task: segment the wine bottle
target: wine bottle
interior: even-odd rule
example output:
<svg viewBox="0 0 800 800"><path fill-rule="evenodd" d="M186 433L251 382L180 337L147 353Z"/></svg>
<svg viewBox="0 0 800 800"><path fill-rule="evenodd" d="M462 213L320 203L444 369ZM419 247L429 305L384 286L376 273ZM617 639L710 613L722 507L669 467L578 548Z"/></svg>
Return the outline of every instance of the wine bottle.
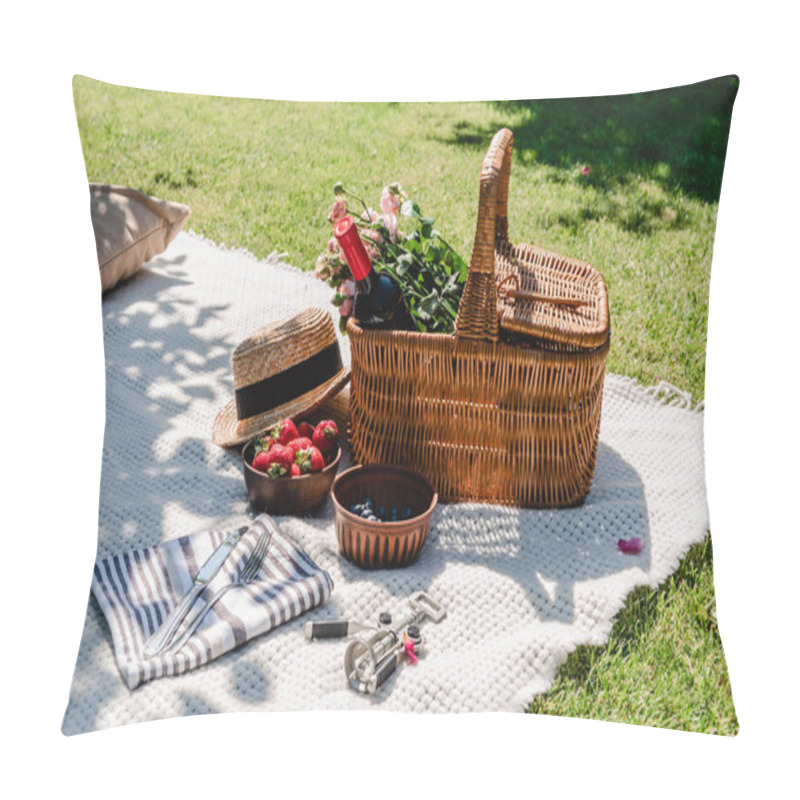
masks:
<svg viewBox="0 0 800 800"><path fill-rule="evenodd" d="M362 241L356 225L348 215L336 222L334 234L343 252L357 287L353 303L353 315L356 322L363 328L383 328L403 330L417 329L405 305L400 288L392 277L385 272L376 271Z"/></svg>

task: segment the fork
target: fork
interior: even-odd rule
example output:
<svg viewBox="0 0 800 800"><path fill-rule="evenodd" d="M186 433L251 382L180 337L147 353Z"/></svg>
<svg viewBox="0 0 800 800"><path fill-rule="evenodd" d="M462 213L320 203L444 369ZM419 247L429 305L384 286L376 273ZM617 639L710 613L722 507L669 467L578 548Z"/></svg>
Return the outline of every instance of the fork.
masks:
<svg viewBox="0 0 800 800"><path fill-rule="evenodd" d="M235 580L220 587L211 597L205 605L198 609L179 638L165 652L172 653L183 647L199 626L212 607L231 589L237 587L241 588L254 581L260 570L271 543L272 536L271 532L262 532L259 537L253 550L238 574Z"/></svg>

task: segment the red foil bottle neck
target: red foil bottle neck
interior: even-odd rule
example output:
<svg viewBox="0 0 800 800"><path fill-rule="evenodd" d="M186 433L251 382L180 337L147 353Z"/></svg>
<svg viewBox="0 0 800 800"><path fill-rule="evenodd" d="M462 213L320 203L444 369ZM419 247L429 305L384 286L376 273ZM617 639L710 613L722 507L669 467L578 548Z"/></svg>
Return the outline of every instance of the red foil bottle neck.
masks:
<svg viewBox="0 0 800 800"><path fill-rule="evenodd" d="M348 215L337 222L334 229L334 234L345 256L348 265L356 281L360 281L366 278L372 271L372 263L361 239L357 227Z"/></svg>

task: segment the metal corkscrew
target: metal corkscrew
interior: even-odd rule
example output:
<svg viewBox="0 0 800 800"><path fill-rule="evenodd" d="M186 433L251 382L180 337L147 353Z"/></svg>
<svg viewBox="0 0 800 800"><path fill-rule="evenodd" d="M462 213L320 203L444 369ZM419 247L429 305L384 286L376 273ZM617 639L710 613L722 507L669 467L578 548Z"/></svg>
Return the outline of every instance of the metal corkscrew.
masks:
<svg viewBox="0 0 800 800"><path fill-rule="evenodd" d="M335 620L307 623L304 630L307 639L356 637L347 646L344 659L345 674L351 689L366 694L374 694L394 672L403 657L413 664L417 663L417 655L423 644L418 624L427 618L437 623L446 617L446 610L424 592L417 592L408 600L412 610L395 623L387 612L379 614L377 627L346 620Z"/></svg>

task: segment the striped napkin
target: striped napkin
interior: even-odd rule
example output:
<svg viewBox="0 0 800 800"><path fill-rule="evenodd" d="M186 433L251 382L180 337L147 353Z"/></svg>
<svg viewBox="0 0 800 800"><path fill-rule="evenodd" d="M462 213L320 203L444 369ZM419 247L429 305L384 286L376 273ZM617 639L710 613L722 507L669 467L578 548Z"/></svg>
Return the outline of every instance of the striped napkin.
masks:
<svg viewBox="0 0 800 800"><path fill-rule="evenodd" d="M227 591L208 614L192 637L175 653L148 657L143 655L144 642L161 624L191 586L194 575L230 532L216 530L200 532L165 542L157 546L135 550L103 559L95 563L92 590L108 622L118 667L128 687L133 689L155 678L178 674L199 667L226 652L325 602L334 588L330 575L315 564L311 558L266 515L262 514L253 521L219 572L197 600L194 607L223 584L233 581L253 549L261 531L272 531L272 540L260 572L253 583Z"/></svg>

